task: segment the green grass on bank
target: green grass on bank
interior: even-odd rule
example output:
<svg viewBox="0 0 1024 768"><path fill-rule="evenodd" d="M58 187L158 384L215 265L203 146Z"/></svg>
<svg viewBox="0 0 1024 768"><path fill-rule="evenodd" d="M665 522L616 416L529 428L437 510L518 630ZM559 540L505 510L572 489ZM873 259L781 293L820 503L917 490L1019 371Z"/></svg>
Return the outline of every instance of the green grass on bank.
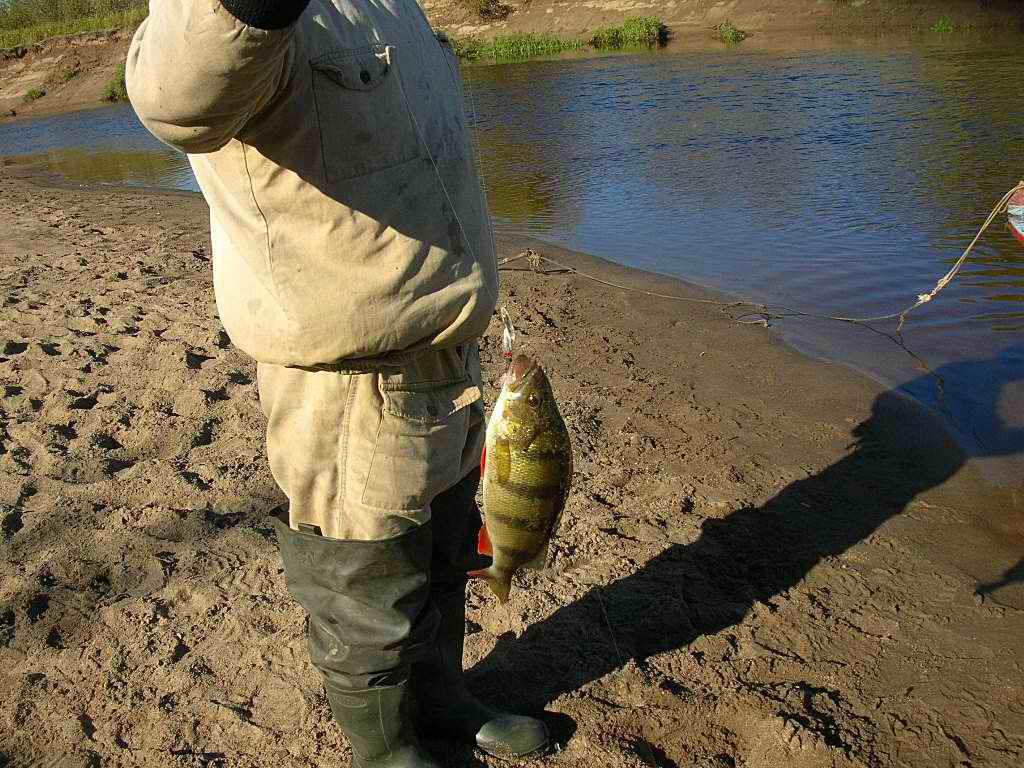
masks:
<svg viewBox="0 0 1024 768"><path fill-rule="evenodd" d="M144 19L148 11L146 2L137 0L6 0L0 0L0 49L28 46L49 38L119 28L134 28Z"/></svg>
<svg viewBox="0 0 1024 768"><path fill-rule="evenodd" d="M581 49L584 45L580 40L564 39L545 34L520 33L516 34L497 36L489 41L480 41L473 38L454 38L449 35L449 40L457 56L463 59L472 61L481 59L501 61L512 61L554 55L564 51Z"/></svg>
<svg viewBox="0 0 1024 768"><path fill-rule="evenodd" d="M126 65L122 63L114 77L106 86L102 97L104 101L117 102L128 101L128 95L126 85Z"/></svg>
<svg viewBox="0 0 1024 768"><path fill-rule="evenodd" d="M483 60L510 61L555 55L564 51L580 50L588 46L600 50L651 47L664 44L668 38L668 27L655 17L638 17L627 19L618 27L607 27L596 30L591 39L586 42L571 38L567 39L547 34L521 33L498 36L489 41L472 38L459 38L449 34L445 35L458 57L470 61Z"/></svg>
<svg viewBox="0 0 1024 768"><path fill-rule="evenodd" d="M620 27L604 27L596 29L588 44L597 49L614 49L651 47L657 45L663 45L668 40L668 27L660 20L654 16L627 18Z"/></svg>

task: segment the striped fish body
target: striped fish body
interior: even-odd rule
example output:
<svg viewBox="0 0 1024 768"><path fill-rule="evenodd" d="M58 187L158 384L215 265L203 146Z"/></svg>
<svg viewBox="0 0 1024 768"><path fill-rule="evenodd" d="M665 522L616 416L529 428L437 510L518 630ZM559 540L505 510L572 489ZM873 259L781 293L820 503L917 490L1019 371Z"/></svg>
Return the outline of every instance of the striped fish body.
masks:
<svg viewBox="0 0 1024 768"><path fill-rule="evenodd" d="M541 568L545 564L549 542L557 527L570 486L573 466L569 435L543 370L530 359L520 355L513 363L488 424L484 456L482 461L484 520L479 550L493 559L491 567L469 575L484 579L502 603L507 600L514 574L523 567Z"/></svg>

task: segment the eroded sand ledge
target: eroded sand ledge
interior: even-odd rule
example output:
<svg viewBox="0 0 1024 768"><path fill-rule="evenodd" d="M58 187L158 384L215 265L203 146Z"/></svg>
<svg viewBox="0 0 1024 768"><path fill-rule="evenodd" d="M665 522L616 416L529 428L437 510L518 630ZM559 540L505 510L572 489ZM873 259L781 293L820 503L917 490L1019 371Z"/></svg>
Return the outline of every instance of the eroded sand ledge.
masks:
<svg viewBox="0 0 1024 768"><path fill-rule="evenodd" d="M976 598L978 582L994 581L1021 556L1019 533L985 530L985 510L1017 501L982 487L942 431L923 411L843 368L809 361L779 343L765 329L734 324L720 309L613 290L565 274L539 275L525 269L504 273L503 298L517 319L522 344L545 361L575 441L578 473L550 569L521 583L507 612L478 589L472 594L467 659L479 689L497 701L558 712L563 749L538 766L1017 766L1024 756L1022 686L1024 591L1018 583ZM262 455L262 428L251 362L231 347L214 314L205 205L199 196L115 190L74 190L0 174L0 382L3 392L0 432L0 764L88 766L346 766L348 749L334 728L304 647L302 615L286 595L272 533L262 514L280 499ZM682 284L544 246L546 254L630 285L682 295L708 295ZM501 366L495 322L484 345L485 367L492 382ZM435 745L453 767L480 765L468 750ZM501 255L513 255L532 243L501 242Z"/></svg>

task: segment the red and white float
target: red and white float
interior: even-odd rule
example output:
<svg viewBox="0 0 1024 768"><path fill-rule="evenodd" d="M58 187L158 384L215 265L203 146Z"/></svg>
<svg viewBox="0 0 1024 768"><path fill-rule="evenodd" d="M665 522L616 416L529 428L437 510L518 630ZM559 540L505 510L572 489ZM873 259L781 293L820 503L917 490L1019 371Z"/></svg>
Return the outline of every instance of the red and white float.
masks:
<svg viewBox="0 0 1024 768"><path fill-rule="evenodd" d="M1008 209L1010 230L1019 241L1024 245L1024 188L1016 192L1010 199L1008 203Z"/></svg>

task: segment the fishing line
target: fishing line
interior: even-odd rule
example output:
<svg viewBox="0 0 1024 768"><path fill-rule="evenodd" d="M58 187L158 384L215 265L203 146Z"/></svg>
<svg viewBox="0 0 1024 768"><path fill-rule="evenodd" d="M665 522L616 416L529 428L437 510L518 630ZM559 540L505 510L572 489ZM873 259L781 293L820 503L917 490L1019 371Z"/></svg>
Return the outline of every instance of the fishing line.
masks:
<svg viewBox="0 0 1024 768"><path fill-rule="evenodd" d="M441 174L429 146L426 141L418 121L409 101L401 74L401 68L394 63L393 56L394 46L386 46L385 51L385 59L396 75L400 90L418 139L426 153L440 187L462 235L465 245L474 261L481 263L472 247L469 237L464 227Z"/></svg>
<svg viewBox="0 0 1024 768"><path fill-rule="evenodd" d="M716 306L724 310L737 307L752 307L752 310L732 319L739 324L758 324L768 327L771 320L789 317L803 317L835 321L872 328L871 323L898 319L897 334L901 332L909 313L931 301L955 279L980 240L998 216L1007 209L1009 200L1019 191L1024 191L1024 179L1004 195L992 210L973 239L947 273L940 278L930 292L919 294L916 301L902 310L883 315L868 317L856 317L818 313L792 308L784 305L759 303L742 300L727 302L661 293L633 287L602 278L538 253L531 248L515 256L505 258L499 261L499 271L507 270L509 264L528 258L534 271L546 275L540 268L543 263L547 263L559 269L579 276L602 285L658 298Z"/></svg>
<svg viewBox="0 0 1024 768"><path fill-rule="evenodd" d="M617 642L616 637L609 619L602 596L601 597L600 587L596 587L594 591L601 609L602 614L619 661L620 666L625 666L626 662Z"/></svg>

